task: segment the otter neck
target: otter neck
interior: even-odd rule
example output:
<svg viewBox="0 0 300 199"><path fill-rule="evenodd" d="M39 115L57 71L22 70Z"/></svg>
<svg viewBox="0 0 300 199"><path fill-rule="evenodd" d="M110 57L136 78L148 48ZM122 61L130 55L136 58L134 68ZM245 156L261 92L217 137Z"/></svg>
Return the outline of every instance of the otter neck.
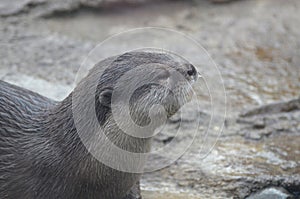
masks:
<svg viewBox="0 0 300 199"><path fill-rule="evenodd" d="M49 110L45 119L46 130L55 141L54 143L59 143L59 147L64 151L68 151L70 155L74 154L74 156L83 155L82 159L86 159L87 156L91 156L87 148L83 143L82 139L83 137L86 141L98 139L103 139L99 133L96 129L101 127L101 130L105 132L106 137L114 144L118 147L124 150L137 153L145 153L150 151L151 139L147 138L142 139L133 137L121 131L113 122L110 117L106 119L108 120L101 126L100 126L98 120L88 123L89 120L83 122L79 121L78 115L74 117L73 115L77 113L72 109L77 108L72 104L73 100L73 92L68 97ZM86 115L82 115L83 118ZM89 103L94 103L92 102L86 102ZM82 111L84 112L88 110ZM84 131L84 135L82 134Z"/></svg>
<svg viewBox="0 0 300 199"><path fill-rule="evenodd" d="M50 108L43 119L44 128L52 141L48 142L56 145L55 149L60 152L61 159L57 167L53 166L64 176L59 176L60 178L71 179L73 184L66 184L66 190L70 189L74 190L74 195L79 198L84 198L90 196L100 196L100 198L122 198L126 193L137 181L140 175L138 174L133 174L116 170L105 165L96 159L85 146L82 141L77 129L78 128L74 117L74 113L72 103L72 93L67 98L55 106ZM145 151L150 142L148 141L138 142L139 147L126 147L132 145L135 141L128 137L119 137L121 141L116 143L122 146L126 146L124 150L130 150ZM85 132L93 139L98 135L93 132ZM116 132L112 131L108 131L108 135L113 136ZM105 192L101 189L99 193L99 186L106 187ZM105 176L105 181L103 181L103 178L98 176ZM116 178L123 180L116 182ZM110 176L106 176L109 172ZM135 163L140 165L140 162ZM128 183L124 183L125 180ZM110 194L116 194L115 196Z"/></svg>

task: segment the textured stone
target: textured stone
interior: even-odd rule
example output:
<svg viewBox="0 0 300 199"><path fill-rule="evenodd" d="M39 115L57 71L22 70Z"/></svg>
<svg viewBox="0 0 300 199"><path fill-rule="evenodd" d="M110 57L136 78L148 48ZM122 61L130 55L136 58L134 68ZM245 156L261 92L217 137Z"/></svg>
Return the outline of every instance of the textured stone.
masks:
<svg viewBox="0 0 300 199"><path fill-rule="evenodd" d="M0 78L25 87L58 100L64 98L74 87L76 75L81 63L92 48L108 36L134 27L151 26L160 26L173 28L196 38L208 51L219 67L226 88L228 105L226 122L223 132L213 150L205 159L201 155L202 133L185 154L168 168L144 175L142 185L146 199L159 198L169 199L202 198L244 198L256 193L274 193L283 188L296 197L300 190L300 113L299 108L300 72L300 44L299 15L300 1L296 0L283 1L277 0L237 1L230 4L215 5L204 1L191 2L181 1L151 3L144 6L103 10L81 9L82 5L91 7L98 6L104 1L55 0L51 1L28 0L16 5L17 1L11 0L9 6L1 1L0 13L7 17L0 17ZM170 120L163 134L156 137L154 143L155 147L165 146L174 138L177 144L176 149L184 146L186 141L192 137L191 125L199 124L199 131L203 133L210 122L210 99L202 88L199 98L201 107L200 112L192 109L180 120L175 117ZM174 136L174 130L178 129L179 121L182 121L184 136L179 138ZM262 192L266 187L279 187L274 191ZM112 54L118 46L112 46L107 52ZM209 75L213 77L207 65L201 70L207 70ZM31 17L48 14L48 18ZM213 140L217 140L216 135L208 135ZM68 13L78 9L78 13ZM163 158L158 156L157 160Z"/></svg>
<svg viewBox="0 0 300 199"><path fill-rule="evenodd" d="M287 192L287 191L281 188L273 187L272 188L268 188L263 190L248 197L245 199L292 199L293 197L292 195Z"/></svg>

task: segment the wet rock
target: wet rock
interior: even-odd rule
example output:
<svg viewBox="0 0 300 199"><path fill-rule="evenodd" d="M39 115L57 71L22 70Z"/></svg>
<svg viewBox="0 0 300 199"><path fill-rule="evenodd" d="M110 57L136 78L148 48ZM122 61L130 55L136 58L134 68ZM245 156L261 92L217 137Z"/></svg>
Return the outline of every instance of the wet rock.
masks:
<svg viewBox="0 0 300 199"><path fill-rule="evenodd" d="M246 198L247 199L293 199L294 197L292 195L282 188L274 187L270 187L272 188L267 188Z"/></svg>
<svg viewBox="0 0 300 199"><path fill-rule="evenodd" d="M266 105L256 108L247 111L247 114L243 114L236 120L239 125L239 134L249 139L258 140L262 139L262 138L278 134L288 134L286 133L299 134L300 112L298 106L300 102L298 98L285 102L273 103L269 105Z"/></svg>
<svg viewBox="0 0 300 199"><path fill-rule="evenodd" d="M32 9L36 7L45 5L47 2L47 0L2 0L0 3L0 16L9 16L28 12Z"/></svg>
<svg viewBox="0 0 300 199"><path fill-rule="evenodd" d="M210 122L210 101L202 92L199 98L201 102L201 111L191 109L181 117L174 117L168 122L164 131L155 138L154 147L162 147L175 140L174 152L185 147L185 142L193 138L193 126L199 124L198 135L191 146L181 158L165 169L145 174L142 180L142 185L146 199L227 198L244 198L259 190L263 190L267 187L282 187L297 198L300 194L300 129L299 92L300 87L299 74L299 52L300 48L299 13L300 1L291 0L289 4L280 0L264 1L239 1L235 3L216 6L205 1L197 1L198 5L191 5L185 1L175 1L171 4L167 3L154 4L136 9L125 9L120 12L91 12L68 15L69 11L80 9L80 6L100 7L103 1L65 0L44 1L40 0L27 0L15 5L16 0L11 0L1 4L3 8L0 12L7 17L0 18L0 78L28 88L55 99L62 99L72 88L77 71L82 61L93 47L109 35L134 27L151 26L161 26L179 29L194 37L205 47L216 62L223 76L228 99L227 121L222 135L205 134L205 130ZM208 156L203 156L201 148L206 137L219 141ZM152 163L162 164L163 158L159 153ZM177 137L174 133L181 124L183 136ZM49 14L54 18L31 18L32 15L38 16ZM58 11L65 12L65 16L57 15ZM239 116L241 110L249 110ZM114 48L107 51L113 53Z"/></svg>
<svg viewBox="0 0 300 199"><path fill-rule="evenodd" d="M63 0L65 1L57 0L4 0L0 2L0 16L7 16L19 14L26 12L33 12L37 16L49 16L54 13L63 12L69 12L77 10L81 7L97 8L111 5L112 4L116 4L121 3L126 4L135 3L142 3L148 0Z"/></svg>
<svg viewBox="0 0 300 199"><path fill-rule="evenodd" d="M245 136L245 138L254 140L258 140L262 139L263 135L259 132L255 131L253 132L249 131L251 132L247 132L244 136Z"/></svg>
<svg viewBox="0 0 300 199"><path fill-rule="evenodd" d="M295 111L300 110L300 96L299 98L284 102L275 103L263 106L241 114L242 117L246 117L258 115L267 114L274 114L278 113Z"/></svg>

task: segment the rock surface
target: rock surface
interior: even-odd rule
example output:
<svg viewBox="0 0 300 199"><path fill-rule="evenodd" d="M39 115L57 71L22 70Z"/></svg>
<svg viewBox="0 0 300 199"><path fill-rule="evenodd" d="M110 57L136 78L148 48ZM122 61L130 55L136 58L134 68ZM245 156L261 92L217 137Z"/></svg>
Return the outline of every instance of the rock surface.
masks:
<svg viewBox="0 0 300 199"><path fill-rule="evenodd" d="M148 0L63 0L65 1L57 0L15 0L11 1L7 0L3 0L0 4L0 16L8 16L21 14L25 13L30 14L41 16L46 16L57 13L62 12L67 12L77 10L83 7L96 8L119 5L122 4L134 4L146 2Z"/></svg>
<svg viewBox="0 0 300 199"><path fill-rule="evenodd" d="M271 187L273 188L268 188L263 190L248 197L246 199L279 199L289 199L293 198L287 191L281 188Z"/></svg>
<svg viewBox="0 0 300 199"><path fill-rule="evenodd" d="M146 199L241 198L257 196L258 191L261 197L265 194L271 194L279 190L280 194L299 198L300 188L300 118L299 101L300 79L300 40L299 17L300 1L294 0L283 1L277 0L237 1L230 4L213 5L206 1L196 1L150 2L136 6L126 6L122 9L115 5L105 9L98 6L105 1L68 0L64 1L28 0L4 0L0 4L0 78L38 92L49 97L59 100L63 99L75 85L75 78L80 65L87 55L97 44L110 35L132 28L146 26L162 26L181 31L194 37L206 48L219 67L226 89L228 106L225 126L217 144L205 160L201 154L201 136L197 138L192 146L182 157L169 167L156 172L144 174L142 185ZM198 96L202 109L198 111L192 109L182 119L184 138L178 138L173 134L179 123L175 116L169 123L163 134L155 137L155 147L165 146L174 138L179 148L183 146L186 140L192 136L192 125L199 124L200 131L204 131L210 120L209 99L205 92ZM219 135L210 134L210 138L215 141ZM107 52L113 52L119 46L113 46ZM266 187L277 187L280 189L269 189L265 190Z"/></svg>

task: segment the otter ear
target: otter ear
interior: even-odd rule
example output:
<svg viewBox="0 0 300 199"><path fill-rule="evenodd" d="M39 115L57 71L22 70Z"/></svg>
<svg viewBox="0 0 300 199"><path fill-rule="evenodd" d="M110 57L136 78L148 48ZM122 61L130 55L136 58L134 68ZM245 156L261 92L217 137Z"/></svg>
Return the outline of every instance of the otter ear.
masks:
<svg viewBox="0 0 300 199"><path fill-rule="evenodd" d="M111 101L113 90L112 88L106 88L100 92L99 97L99 101L102 106L109 107L111 106Z"/></svg>

